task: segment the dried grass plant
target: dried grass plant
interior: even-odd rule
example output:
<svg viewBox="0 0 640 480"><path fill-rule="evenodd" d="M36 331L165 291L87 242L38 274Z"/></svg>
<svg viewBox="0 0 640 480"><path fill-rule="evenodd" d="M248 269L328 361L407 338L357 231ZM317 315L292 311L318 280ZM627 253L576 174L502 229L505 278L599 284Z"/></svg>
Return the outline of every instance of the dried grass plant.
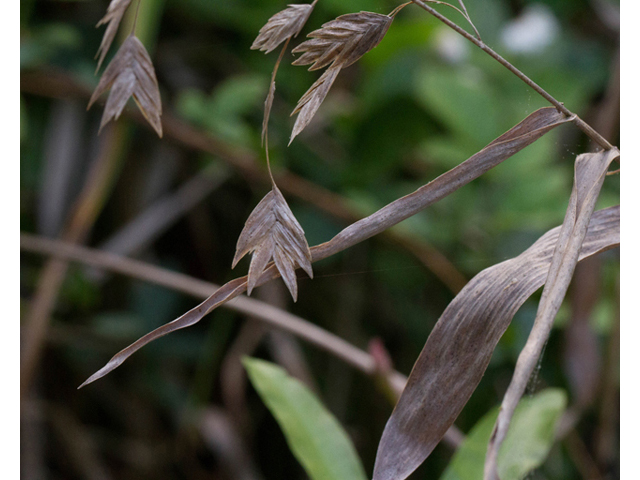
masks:
<svg viewBox="0 0 640 480"><path fill-rule="evenodd" d="M249 252L253 255L248 273L220 287L202 303L175 320L147 334L115 356L82 384L81 388L111 372L142 346L168 333L194 324L218 307L274 278L282 277L294 300L299 296L295 269L301 268L312 278L312 263L335 254L384 231L471 182L560 125L571 123L583 131L600 150L576 157L574 183L563 225L548 232L521 255L483 271L470 281L444 311L415 364L380 441L374 471L373 480L403 480L421 464L447 432L481 380L496 345L519 307L535 290L544 285L536 319L528 341L519 358L486 454L484 480L497 480L497 455L515 410L543 348L578 261L619 244L619 206L594 213L595 203L612 161L619 161L620 152L595 130L483 42L462 1L458 8L445 2L416 0L400 5L387 15L365 12L342 15L307 35L308 39L291 51L300 55L292 65L311 65L310 71L327 68L300 99L291 115L297 114L289 143L311 123L340 71L352 65L383 40L396 15L408 5L418 6L476 45L553 105L536 111L467 160L422 187L345 228L331 240L310 249L301 226L289 208L272 175L268 152L268 121L274 99L276 71L291 40L302 31L318 0L309 4L292 5L272 16L260 31L251 48L268 53L285 44L275 65L265 102L262 134L272 188L251 213L238 240L232 267ZM158 135L162 136L160 95L153 65L144 47L135 36L135 28L106 69L89 103L90 107L102 93L110 90L100 127L119 116L131 96ZM98 69L105 58L130 0L112 0L100 25L108 25L98 52ZM473 28L474 36L432 8L429 4L444 4L457 10ZM340 349L328 341L322 346L340 357ZM345 360L358 365L355 359L343 354Z"/></svg>

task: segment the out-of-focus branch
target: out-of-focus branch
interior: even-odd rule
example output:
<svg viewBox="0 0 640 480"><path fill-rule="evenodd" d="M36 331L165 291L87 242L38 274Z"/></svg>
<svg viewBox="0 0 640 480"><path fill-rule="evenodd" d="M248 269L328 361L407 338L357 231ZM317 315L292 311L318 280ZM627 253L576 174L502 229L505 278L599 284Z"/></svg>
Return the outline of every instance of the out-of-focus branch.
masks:
<svg viewBox="0 0 640 480"><path fill-rule="evenodd" d="M256 155L250 151L231 146L173 116L166 111L162 116L163 130L165 139L179 143L183 147L205 152L215 156L237 170L251 182L270 183L267 171L260 164ZM320 210L348 223L353 223L361 218L360 214L349 206L341 196L287 171L281 170L275 174L279 189L313 205ZM425 241L396 232L389 231L384 233L383 237L411 253L444 284L455 294L466 284L467 279L446 256ZM91 94L90 88L78 82L71 75L58 71L33 71L21 73L21 91L35 95L56 98L89 98ZM138 111L125 109L123 114L146 126L146 121Z"/></svg>
<svg viewBox="0 0 640 480"><path fill-rule="evenodd" d="M124 133L121 126L115 126L105 131L100 150L62 234L64 240L71 243L81 242L89 231L102 208L106 195L119 167L121 157L118 151ZM59 290L66 275L68 262L55 257L47 263L39 279L34 298L26 315L21 358L21 397L25 396L32 382L36 367L40 359L48 327L51 312L55 305Z"/></svg>
<svg viewBox="0 0 640 480"><path fill-rule="evenodd" d="M57 261L76 261L84 264L118 273L166 287L199 298L206 298L220 286L211 283L135 260L89 248L57 240L21 233L21 250L54 256ZM332 354L369 376L379 378L380 372L375 359L369 354L327 331L295 315L260 301L244 296L240 296L226 303L224 307L246 314L271 326L291 333ZM389 371L386 380L397 395L401 394L406 382L406 377L397 371ZM445 441L455 449L465 437L454 425L445 436Z"/></svg>
<svg viewBox="0 0 640 480"><path fill-rule="evenodd" d="M206 298L220 286L135 260L69 243L21 233L21 249L49 255L61 260L74 261L151 282L199 298ZM240 296L224 305L230 309L250 315L277 328L290 332L335 355L368 375L375 375L377 371L374 359L367 353L353 346L342 339L299 317L260 301L248 297ZM388 377L396 390L402 391L406 378L398 372L394 372Z"/></svg>

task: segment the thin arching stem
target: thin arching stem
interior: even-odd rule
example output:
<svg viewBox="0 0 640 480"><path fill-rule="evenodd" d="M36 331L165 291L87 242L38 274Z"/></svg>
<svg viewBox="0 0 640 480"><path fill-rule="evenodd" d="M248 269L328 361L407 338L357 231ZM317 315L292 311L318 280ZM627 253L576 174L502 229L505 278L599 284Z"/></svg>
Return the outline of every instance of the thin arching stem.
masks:
<svg viewBox="0 0 640 480"><path fill-rule="evenodd" d="M460 5L464 13L464 15L467 20L474 30L475 34L476 32L476 37L480 40L482 40L480 36L479 32L471 20L463 0L457 0Z"/></svg>
<svg viewBox="0 0 640 480"><path fill-rule="evenodd" d="M264 125L264 140L265 152L269 176L273 185L275 186L275 182L270 165L268 141L268 125L271 107L271 103L273 102L273 96L275 89L275 80L277 71L290 41L291 37L288 37L284 44L273 70L267 100L265 106L265 117L263 121Z"/></svg>
<svg viewBox="0 0 640 480"><path fill-rule="evenodd" d="M137 6L136 7L136 11L132 27L131 35L135 34L135 30L137 25L137 22L139 14L140 5L142 0L138 0Z"/></svg>
<svg viewBox="0 0 640 480"><path fill-rule="evenodd" d="M568 117L574 117L572 121L590 138L606 150L614 148L607 140L579 117L573 113L536 83L479 39L470 34L421 0L413 0L413 3L425 10L452 29L477 46L505 67L523 81L555 107L559 111L563 113Z"/></svg>

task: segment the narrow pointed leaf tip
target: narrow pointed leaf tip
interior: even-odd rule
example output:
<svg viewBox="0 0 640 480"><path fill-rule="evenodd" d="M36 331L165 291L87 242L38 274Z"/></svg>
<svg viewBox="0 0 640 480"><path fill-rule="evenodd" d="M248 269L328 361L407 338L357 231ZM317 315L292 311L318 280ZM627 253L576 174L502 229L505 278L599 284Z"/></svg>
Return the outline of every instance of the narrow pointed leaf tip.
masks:
<svg viewBox="0 0 640 480"><path fill-rule="evenodd" d="M312 279L311 254L303 230L291 211L278 188L274 184L272 190L260 201L247 220L238 240L236 252L232 265L232 269L248 252L253 254L248 274L247 291L249 295L258 282L268 263L272 258L294 300L297 301L297 283L295 270L299 265Z"/></svg>
<svg viewBox="0 0 640 480"><path fill-rule="evenodd" d="M101 25L108 24L96 56L99 57L96 72L100 69L102 63L114 39L121 21L125 13L131 2L131 0L112 0L109 5L106 14L98 23L95 27L100 27Z"/></svg>
<svg viewBox="0 0 640 480"><path fill-rule="evenodd" d="M107 67L90 99L88 107L89 109L100 95L110 89L100 126L101 130L110 120L119 118L128 100L132 96L140 110L159 136L162 137L162 127L160 118L162 111L161 101L158 84L152 62L145 48L138 38L132 34L125 41L116 55Z"/></svg>
<svg viewBox="0 0 640 480"><path fill-rule="evenodd" d="M317 1L315 0L310 4L295 4L289 5L287 9L281 11L272 16L260 30L258 36L252 44L251 49L263 51L268 54L287 39L298 35L306 23Z"/></svg>
<svg viewBox="0 0 640 480"><path fill-rule="evenodd" d="M315 70L330 66L327 70L309 89L303 96L298 103L292 114L299 113L295 123L289 143L308 125L326 96L337 75L341 69L350 66L358 60L366 53L378 45L386 33L393 20L394 15L385 15L369 12L361 12L352 14L343 15L327 23L323 24L321 28L308 35L311 39L304 42L291 51L295 53L303 53L292 65L312 65L308 70Z"/></svg>

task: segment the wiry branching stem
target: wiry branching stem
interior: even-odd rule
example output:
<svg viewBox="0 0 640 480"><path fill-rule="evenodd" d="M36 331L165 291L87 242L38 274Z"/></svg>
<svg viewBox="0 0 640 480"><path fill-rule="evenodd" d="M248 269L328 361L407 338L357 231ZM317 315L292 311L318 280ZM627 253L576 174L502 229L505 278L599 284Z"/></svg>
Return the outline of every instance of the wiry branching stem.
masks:
<svg viewBox="0 0 640 480"><path fill-rule="evenodd" d="M471 20L465 5L463 1L462 0L458 0L459 3L464 13L463 15L464 15L467 20L474 30L478 39L481 40L481 38L479 32Z"/></svg>
<svg viewBox="0 0 640 480"><path fill-rule="evenodd" d="M575 117L571 120L579 128L590 138L606 150L614 148L607 140L579 117L573 113L536 83L513 65L479 39L470 34L421 0L413 0L413 3L422 8L465 38L473 43L509 70L549 102L557 109L568 117Z"/></svg>

